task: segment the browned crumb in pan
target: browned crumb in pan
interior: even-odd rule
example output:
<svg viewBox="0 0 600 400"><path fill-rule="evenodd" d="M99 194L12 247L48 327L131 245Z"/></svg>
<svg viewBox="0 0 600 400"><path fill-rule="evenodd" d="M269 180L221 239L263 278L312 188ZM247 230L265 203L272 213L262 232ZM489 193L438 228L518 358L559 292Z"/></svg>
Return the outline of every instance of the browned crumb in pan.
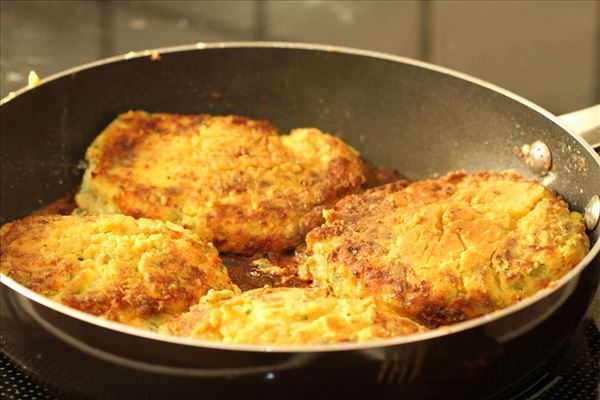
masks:
<svg viewBox="0 0 600 400"><path fill-rule="evenodd" d="M78 190L78 189L68 193L62 197L50 203L43 206L39 209L34 211L31 215L70 215L77 207L75 200L75 196Z"/></svg>
<svg viewBox="0 0 600 400"><path fill-rule="evenodd" d="M227 269L233 283L243 291L259 288L266 286L275 287L307 287L311 282L299 278L297 274L299 261L300 263L302 259L302 255L292 251L287 252L269 253L265 255L245 256L230 254L221 254L221 258Z"/></svg>
<svg viewBox="0 0 600 400"><path fill-rule="evenodd" d="M364 167L363 171L365 178L365 183L363 184L363 188L368 189L386 184L398 181L403 181L407 184L410 182L401 174L396 169L386 168L382 168L377 166L371 162L363 158L362 157Z"/></svg>

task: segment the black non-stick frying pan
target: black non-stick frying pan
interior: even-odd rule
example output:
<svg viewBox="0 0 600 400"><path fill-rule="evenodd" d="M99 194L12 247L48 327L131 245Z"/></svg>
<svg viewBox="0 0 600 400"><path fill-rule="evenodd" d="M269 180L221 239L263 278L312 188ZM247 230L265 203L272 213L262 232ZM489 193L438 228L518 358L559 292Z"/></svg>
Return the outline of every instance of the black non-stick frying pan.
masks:
<svg viewBox="0 0 600 400"><path fill-rule="evenodd" d="M160 49L160 61L149 52L132 53L76 68L43 81L40 86L22 90L3 100L1 107L1 222L21 217L75 188L81 179L80 161L93 138L118 114L133 108L155 112L236 114L271 120L283 130L312 125L342 137L376 165L395 168L412 180L436 176L455 170L517 169L527 177L535 177L567 199L572 208L584 214L586 205L600 192L600 158L587 143L563 127L555 116L526 100L480 80L433 65L379 53L324 46L278 43L236 43ZM556 351L577 326L596 292L599 276L600 227L593 227L593 205L588 212L592 249L582 262L562 279L528 299L496 313L421 334L358 344L285 346L230 345L214 342L168 337L102 320L42 298L2 274L3 336L8 341L27 324L48 331L83 352L150 377L143 385L169 381L167 391L157 388L151 393L167 395L190 384L198 390L198 397L228 397L233 389L269 397L264 376L277 376L288 396L324 394L318 390L325 382L336 388L334 398L360 385L372 385L371 393L423 398L479 398L496 393L505 385L521 378ZM551 153L551 167L543 176L515 154L515 149L539 141L544 142Z"/></svg>

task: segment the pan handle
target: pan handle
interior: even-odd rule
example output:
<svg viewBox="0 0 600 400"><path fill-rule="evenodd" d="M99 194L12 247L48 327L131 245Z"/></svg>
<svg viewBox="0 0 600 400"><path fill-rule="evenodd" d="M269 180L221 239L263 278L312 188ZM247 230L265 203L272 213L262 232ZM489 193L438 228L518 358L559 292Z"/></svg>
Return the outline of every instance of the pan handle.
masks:
<svg viewBox="0 0 600 400"><path fill-rule="evenodd" d="M561 122L574 133L578 135L597 151L600 150L600 104L598 104L587 108L559 116L558 117Z"/></svg>

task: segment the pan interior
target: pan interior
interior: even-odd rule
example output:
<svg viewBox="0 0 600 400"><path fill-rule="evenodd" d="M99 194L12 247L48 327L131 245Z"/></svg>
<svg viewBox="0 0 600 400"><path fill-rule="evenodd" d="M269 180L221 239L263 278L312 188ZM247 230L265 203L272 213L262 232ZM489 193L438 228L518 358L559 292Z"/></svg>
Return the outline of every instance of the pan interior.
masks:
<svg viewBox="0 0 600 400"><path fill-rule="evenodd" d="M68 72L1 105L0 161L2 166L0 208L1 224L21 217L76 188L81 181L81 163L85 150L92 140L117 114L129 110L144 110L152 112L234 114L270 120L283 130L313 126L341 137L378 166L395 168L410 179L435 177L461 168L469 172L491 169L516 169L528 177L534 177L521 159L515 156L514 148L543 139L553 154L553 169L543 182L567 199L573 209L582 212L591 195L600 193L600 168L596 157L552 120L518 100L468 80L403 60L304 47L235 47L189 48L163 53L159 62L146 57L118 60ZM593 246L600 233L600 226L589 234Z"/></svg>

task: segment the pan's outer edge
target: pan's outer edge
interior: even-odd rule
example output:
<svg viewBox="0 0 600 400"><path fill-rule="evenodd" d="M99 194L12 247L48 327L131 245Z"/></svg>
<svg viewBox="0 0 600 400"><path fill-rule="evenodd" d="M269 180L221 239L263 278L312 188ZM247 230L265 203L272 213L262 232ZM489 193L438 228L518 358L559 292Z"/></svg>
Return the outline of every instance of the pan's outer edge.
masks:
<svg viewBox="0 0 600 400"><path fill-rule="evenodd" d="M471 329L510 315L535 303L561 288L581 273L600 252L600 239L578 265L553 284L551 288L542 289L535 294L511 306L483 316L449 326L410 335L361 343L348 343L317 345L237 345L205 340L176 337L151 332L96 317L61 304L36 293L18 283L4 274L0 272L0 282L26 297L51 309L79 320L111 330L135 336L181 345L235 351L291 353L304 352L323 352L361 350L386 346L394 346L431 339ZM408 64L446 74L482 86L519 102L542 115L559 126L584 147L600 167L600 156L582 139L570 130L553 114L536 104L514 93L481 79L444 67L404 57L374 51L320 44L285 42L239 42L205 43L200 42L195 44L169 47L133 52L96 61L63 71L41 80L40 85L60 78L99 66L130 59L151 56L156 53L163 54L207 49L228 48L284 48L330 52L335 52L382 59ZM0 100L1 106L36 87L24 87Z"/></svg>

